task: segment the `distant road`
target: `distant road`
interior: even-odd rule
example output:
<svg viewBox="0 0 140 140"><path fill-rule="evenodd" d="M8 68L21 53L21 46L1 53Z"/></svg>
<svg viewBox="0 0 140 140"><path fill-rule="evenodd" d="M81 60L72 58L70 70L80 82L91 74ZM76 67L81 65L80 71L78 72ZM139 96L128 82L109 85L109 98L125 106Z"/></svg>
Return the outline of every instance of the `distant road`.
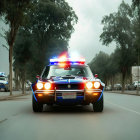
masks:
<svg viewBox="0 0 140 140"><path fill-rule="evenodd" d="M140 140L140 96L124 95L121 94L105 93L105 107L103 113L94 113L92 110L92 106L80 107L81 106L73 107L58 107L60 106L48 107L49 108L44 107L44 112L40 113L33 113L31 106L31 95L19 97L13 100L3 101L0 102L0 140Z"/></svg>

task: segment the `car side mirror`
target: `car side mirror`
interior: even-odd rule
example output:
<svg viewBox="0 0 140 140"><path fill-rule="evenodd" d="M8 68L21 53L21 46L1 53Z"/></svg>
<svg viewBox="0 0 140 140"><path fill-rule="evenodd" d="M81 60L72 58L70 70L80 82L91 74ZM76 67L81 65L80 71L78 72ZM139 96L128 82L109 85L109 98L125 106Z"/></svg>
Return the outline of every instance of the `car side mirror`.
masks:
<svg viewBox="0 0 140 140"><path fill-rule="evenodd" d="M40 76L38 75L35 77L38 79L40 79Z"/></svg>
<svg viewBox="0 0 140 140"><path fill-rule="evenodd" d="M94 74L96 75L93 77L98 78L98 74Z"/></svg>

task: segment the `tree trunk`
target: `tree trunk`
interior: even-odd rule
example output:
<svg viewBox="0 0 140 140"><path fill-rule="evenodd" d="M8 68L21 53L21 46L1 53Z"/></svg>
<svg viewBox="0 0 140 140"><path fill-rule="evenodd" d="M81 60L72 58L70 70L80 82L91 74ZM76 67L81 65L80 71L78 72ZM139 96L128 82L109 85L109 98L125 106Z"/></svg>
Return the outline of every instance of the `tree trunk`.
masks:
<svg viewBox="0 0 140 140"><path fill-rule="evenodd" d="M125 80L126 72L123 72L122 75L122 93L124 93L125 87Z"/></svg>
<svg viewBox="0 0 140 140"><path fill-rule="evenodd" d="M114 90L114 76L111 76L111 89Z"/></svg>
<svg viewBox="0 0 140 140"><path fill-rule="evenodd" d="M15 85L15 89L17 92L17 80L18 82L17 70L15 69L14 73L15 81L14 79Z"/></svg>
<svg viewBox="0 0 140 140"><path fill-rule="evenodd" d="M24 79L22 77L22 93L23 95L25 90L24 89Z"/></svg>
<svg viewBox="0 0 140 140"><path fill-rule="evenodd" d="M24 71L22 79L22 94L25 94L25 71Z"/></svg>
<svg viewBox="0 0 140 140"><path fill-rule="evenodd" d="M19 72L16 67L15 72L15 89L18 90L19 90L19 83L20 85L19 80Z"/></svg>
<svg viewBox="0 0 140 140"><path fill-rule="evenodd" d="M13 47L12 44L9 48L9 83L10 95L12 95L12 85L13 87L12 80L13 79L12 72L12 59L13 51Z"/></svg>

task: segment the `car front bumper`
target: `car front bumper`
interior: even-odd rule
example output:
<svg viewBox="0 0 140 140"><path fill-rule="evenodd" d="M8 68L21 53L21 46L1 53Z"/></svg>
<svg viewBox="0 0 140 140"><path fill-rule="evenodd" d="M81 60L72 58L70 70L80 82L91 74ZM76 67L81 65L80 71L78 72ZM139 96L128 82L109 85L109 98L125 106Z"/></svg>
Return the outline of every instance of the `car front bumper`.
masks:
<svg viewBox="0 0 140 140"><path fill-rule="evenodd" d="M37 90L34 92L33 93L35 100L40 103L45 104L80 104L87 105L91 103L96 102L99 100L103 93L103 90L99 89L93 89L91 90ZM77 95L73 98L64 98L63 93L74 93Z"/></svg>
<svg viewBox="0 0 140 140"><path fill-rule="evenodd" d="M8 88L8 84L6 84L0 83L0 89L4 89Z"/></svg>

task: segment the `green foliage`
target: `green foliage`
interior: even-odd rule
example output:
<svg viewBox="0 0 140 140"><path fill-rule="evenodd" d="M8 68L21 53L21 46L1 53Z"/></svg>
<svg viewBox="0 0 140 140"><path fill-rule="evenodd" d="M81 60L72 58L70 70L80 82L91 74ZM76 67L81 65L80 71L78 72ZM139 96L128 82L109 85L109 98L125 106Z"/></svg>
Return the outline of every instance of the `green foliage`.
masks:
<svg viewBox="0 0 140 140"><path fill-rule="evenodd" d="M129 46L127 45L132 45L133 32L132 31L132 25L131 21L132 17L132 11L129 5L125 3L124 4L124 0L120 6L119 5L118 12L110 14L109 16L105 16L102 21L103 26L104 25L103 29L103 33L101 34L100 38L103 44L107 46L108 45L112 42L114 41L117 45L119 47L124 47L122 48Z"/></svg>
<svg viewBox="0 0 140 140"><path fill-rule="evenodd" d="M136 7L140 7L140 0L132 0L133 6Z"/></svg>
<svg viewBox="0 0 140 140"><path fill-rule="evenodd" d="M134 45L136 49L138 58L138 62L137 62L140 66L140 56L139 58L140 52L140 0L133 0L133 5L132 3L134 17L133 22L133 29L135 33L135 40Z"/></svg>
<svg viewBox="0 0 140 140"><path fill-rule="evenodd" d="M7 43L9 46L9 76L10 74L9 78L10 82L9 83L10 91L10 95L12 95L12 87L13 89L12 82L13 79L12 74L12 65L13 61L12 63L13 58L12 60L13 54L13 47L16 37L16 35L20 26L23 25L27 16L27 11L31 8L30 6L30 2L31 4L32 0L1 0L0 5L1 3L0 8L0 16L4 16L6 24L9 24L9 31L7 33Z"/></svg>
<svg viewBox="0 0 140 140"><path fill-rule="evenodd" d="M41 73L44 66L49 64L49 60L51 57L59 55L62 51L67 51L68 42L71 35L74 30L73 26L77 21L78 19L75 13L65 0L41 0L37 1L34 1L34 10L32 11L33 10L28 11L28 21L26 25L22 27L18 34L17 40L16 40L14 53L15 67L23 69L24 66L26 70L26 75L28 80L34 81L36 75ZM29 57L27 57L26 51L29 51ZM23 60L25 62L23 66L22 64Z"/></svg>
<svg viewBox="0 0 140 140"><path fill-rule="evenodd" d="M10 47L11 46L12 46L15 40L16 34L18 30L19 27L25 23L27 15L27 12L30 8L31 0L2 0L1 2L3 6L2 11L3 14L5 18L5 22L8 24L9 24L10 29L7 35L7 41Z"/></svg>
<svg viewBox="0 0 140 140"><path fill-rule="evenodd" d="M4 5L5 1L6 0L0 0L0 16L2 14L4 10L4 7L5 3Z"/></svg>
<svg viewBox="0 0 140 140"><path fill-rule="evenodd" d="M103 80L105 83L106 85L108 81L115 75L119 73L118 64L119 63L117 58L119 58L118 48L117 50L116 48L115 52L110 55L107 54L103 52L99 52L99 55L98 53L92 61L91 61L89 65L93 73L95 73L99 74L99 78Z"/></svg>
<svg viewBox="0 0 140 140"><path fill-rule="evenodd" d="M136 56L133 54L136 54L136 50L134 46L136 38L136 35L134 29L134 13L132 8L127 4L123 1L122 2L119 7L117 12L113 13L112 12L109 16L105 16L102 21L103 26L104 25L103 29L103 33L101 34L100 39L104 45L108 46L110 43L115 42L118 49L114 52L119 56L115 58L118 62L118 67L120 71L122 74L122 84L124 89L124 82L126 74L127 73L129 72L130 67L136 63Z"/></svg>
<svg viewBox="0 0 140 140"><path fill-rule="evenodd" d="M99 76L105 83L107 81L108 73L110 68L108 67L109 63L108 65L109 59L109 55L103 52L99 52L101 53L97 54L95 58L91 61L89 65L91 69L94 74L96 73L100 75Z"/></svg>
<svg viewBox="0 0 140 140"><path fill-rule="evenodd" d="M15 69L17 65L21 72L22 71L24 70L22 69L30 59L32 56L32 54L30 48L32 45L32 41L31 37L29 33L22 29L20 29L17 36L14 49L14 55L13 53L14 57L14 60L16 60L14 65Z"/></svg>

